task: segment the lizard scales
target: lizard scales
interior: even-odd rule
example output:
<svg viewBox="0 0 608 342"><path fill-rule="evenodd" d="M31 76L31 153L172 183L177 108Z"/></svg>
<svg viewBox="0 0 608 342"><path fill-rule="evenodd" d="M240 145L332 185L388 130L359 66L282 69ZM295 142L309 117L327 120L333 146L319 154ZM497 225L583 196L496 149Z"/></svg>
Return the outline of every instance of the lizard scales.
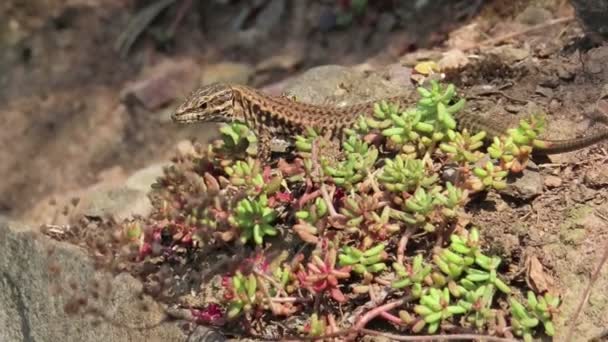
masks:
<svg viewBox="0 0 608 342"><path fill-rule="evenodd" d="M292 138L297 134L303 133L309 126L329 138L341 138L344 129L352 127L361 115L370 115L373 111L373 106L378 100L342 107L316 105L299 102L284 97L268 95L251 87L232 84L214 83L194 91L172 115L173 121L183 123L206 122L227 122L238 121L243 122L253 129L259 139L258 157L264 161L270 158L270 142L273 137L283 137ZM608 128L604 128L585 137L561 140L536 140L535 153L546 154L557 154L578 150L608 139ZM505 134L507 128L480 116L463 111L454 114L459 129L465 128L472 132L485 131L489 139ZM410 96L397 96L381 99L405 108L415 103Z"/></svg>

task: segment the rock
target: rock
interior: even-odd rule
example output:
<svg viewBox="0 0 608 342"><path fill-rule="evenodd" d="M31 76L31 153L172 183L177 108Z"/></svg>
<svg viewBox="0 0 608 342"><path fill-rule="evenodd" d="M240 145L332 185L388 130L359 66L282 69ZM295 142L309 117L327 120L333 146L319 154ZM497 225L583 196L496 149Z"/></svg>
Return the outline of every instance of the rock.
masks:
<svg viewBox="0 0 608 342"><path fill-rule="evenodd" d="M146 216L152 211L152 206L149 200L148 195L151 186L163 173L163 167L167 164L157 164L138 171L133 174L121 185L104 186L92 189L82 196L80 201L73 215L75 217L87 216L88 217L112 217L119 221L135 216Z"/></svg>
<svg viewBox="0 0 608 342"><path fill-rule="evenodd" d="M602 86L600 94L599 99L603 99L608 100L608 83L607 83ZM608 101L600 101L605 107L603 107L608 109ZM608 115L608 112L606 112L606 115ZM599 102L598 105L599 107Z"/></svg>
<svg viewBox="0 0 608 342"><path fill-rule="evenodd" d="M399 63L388 64L384 69L384 74L386 79L394 83L406 85L410 83L412 73L412 69L404 66Z"/></svg>
<svg viewBox="0 0 608 342"><path fill-rule="evenodd" d="M585 173L584 178L584 182L586 186L593 187L600 187L608 185L608 170L604 167L597 167L592 169L591 169Z"/></svg>
<svg viewBox="0 0 608 342"><path fill-rule="evenodd" d="M604 0L571 0L570 2L575 10L577 18L587 33L591 35L593 40L598 42L605 41L608 37L608 25L605 17L608 15L608 3Z"/></svg>
<svg viewBox="0 0 608 342"><path fill-rule="evenodd" d="M134 173L126 180L125 185L126 188L134 190L138 190L147 193L151 190L151 185L156 182L157 178L161 177L163 174L163 168L171 163L159 163L147 167L138 171Z"/></svg>
<svg viewBox="0 0 608 342"><path fill-rule="evenodd" d="M564 65L558 65L557 70L557 76L561 79L566 81L570 81L574 79L575 75L575 73Z"/></svg>
<svg viewBox="0 0 608 342"><path fill-rule="evenodd" d="M438 65L442 71L455 70L460 69L466 66L469 62L467 55L462 51L457 49L453 49L446 52L438 63Z"/></svg>
<svg viewBox="0 0 608 342"><path fill-rule="evenodd" d="M552 14L549 10L539 7L534 6L530 6L525 9L516 17L516 21L523 24L528 25L536 25L544 23L547 21L552 19Z"/></svg>
<svg viewBox="0 0 608 342"><path fill-rule="evenodd" d="M178 322L163 322L157 325L153 324L163 320L164 314L160 306L145 296L141 299L141 283L129 275L123 274L113 278L107 274L96 270L92 262L80 248L64 243L54 241L19 223L9 223L5 218L0 218L0 341L182 341L187 340ZM112 325L106 320L82 314L68 315L63 308L76 296L84 295L88 306L98 307L110 317L114 318L119 325ZM91 295L86 296L86 288L94 281L102 285L102 290L108 284L110 291L97 300ZM68 288L67 283L73 283L86 287L78 293L72 290L52 292L58 286ZM132 328L148 323L150 327L143 329ZM58 265L61 272L56 273L51 265ZM144 311L141 305L145 303L148 309Z"/></svg>
<svg viewBox="0 0 608 342"><path fill-rule="evenodd" d="M508 183L506 189L500 191L501 194L505 194L512 197L524 200L529 200L541 194L543 189L543 182L541 177L539 173L535 170L529 168L523 171L521 176Z"/></svg>
<svg viewBox="0 0 608 342"><path fill-rule="evenodd" d="M121 169L111 169L99 175L100 181L90 187L56 196L41 202L29 211L23 220L32 225L46 224L67 225L77 222L82 216L97 217L106 217L111 216L118 220L128 218L134 215L144 216L151 212L152 207L147 195L151 186L162 173L162 167L167 164L162 163L149 166L127 177Z"/></svg>
<svg viewBox="0 0 608 342"><path fill-rule="evenodd" d="M152 207L146 192L122 187L111 188L94 191L82 198L73 215L73 216L78 217L84 216L89 217L112 217L119 221L126 219L135 215L142 216L146 216L151 213Z"/></svg>
<svg viewBox="0 0 608 342"><path fill-rule="evenodd" d="M562 182L562 179L559 177L551 175L548 176L544 178L544 185L548 188L555 188L561 186Z"/></svg>
<svg viewBox="0 0 608 342"><path fill-rule="evenodd" d="M474 22L468 25L464 25L450 32L448 39L445 44L448 48L455 49L466 49L474 46L480 41L484 39L481 33L482 31L479 26L480 26L478 22Z"/></svg>
<svg viewBox="0 0 608 342"><path fill-rule="evenodd" d="M295 44L291 44L290 48L285 49L285 53L276 54L258 63L255 67L255 72L257 73L266 72L274 70L293 70L304 61L305 54L303 50L299 46Z"/></svg>
<svg viewBox="0 0 608 342"><path fill-rule="evenodd" d="M499 58L506 64L513 64L526 58L530 55L529 50L525 49L517 48L508 45L502 46L493 48L487 52L489 55L493 55Z"/></svg>
<svg viewBox="0 0 608 342"><path fill-rule="evenodd" d="M559 78L555 75L547 75L543 76L539 83L540 85L541 86L553 89L558 87L560 84Z"/></svg>
<svg viewBox="0 0 608 342"><path fill-rule="evenodd" d="M298 101L316 104L328 104L341 106L354 104L390 96L414 94L415 89L410 82L405 85L397 81L400 79L388 80L383 75L383 70L365 72L346 67L333 65L329 65L313 68L291 80L286 84L284 93L289 96L295 96Z"/></svg>
<svg viewBox="0 0 608 342"><path fill-rule="evenodd" d="M537 94L543 96L547 98L552 98L553 96L553 90L549 88L538 85L535 90L535 94Z"/></svg>
<svg viewBox="0 0 608 342"><path fill-rule="evenodd" d="M279 25L282 17L285 13L286 7L286 2L283 0L271 0L258 15L255 21L255 27L259 30L263 32L270 32L274 28Z"/></svg>
<svg viewBox="0 0 608 342"><path fill-rule="evenodd" d="M212 64L204 67L201 78L202 80L202 85L206 85L217 82L222 82L242 84L247 84L250 78L254 74L254 69L251 65L243 63L224 62L222 63Z"/></svg>
<svg viewBox="0 0 608 342"><path fill-rule="evenodd" d="M182 97L191 91L198 81L198 76L196 70L200 69L193 60L189 59L177 60L172 59L160 62L144 72L142 79L130 85L123 89L120 96L123 102L130 104L138 103L148 110L156 110L176 99Z"/></svg>

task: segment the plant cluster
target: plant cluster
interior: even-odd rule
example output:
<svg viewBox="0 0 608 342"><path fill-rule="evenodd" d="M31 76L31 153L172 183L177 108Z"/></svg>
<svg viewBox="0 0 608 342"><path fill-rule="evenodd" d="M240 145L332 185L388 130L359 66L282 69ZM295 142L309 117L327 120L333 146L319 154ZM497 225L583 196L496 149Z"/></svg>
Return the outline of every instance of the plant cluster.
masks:
<svg viewBox="0 0 608 342"><path fill-rule="evenodd" d="M155 265L171 264L180 255L189 262L204 251L239 247L244 254L244 260L207 286L216 286L216 297L208 300L223 307L225 328L246 325L250 332L264 332L254 327L267 326L280 317L299 317L281 322L286 334L316 336L364 328L368 320L384 321L403 333L446 333L465 330L499 336L521 336L527 339L541 332L554 335L553 322L560 301L556 296L528 293L525 306L520 303L522 296L502 273L505 268L500 257L490 255L484 249L480 229L469 225L465 210L473 193L505 188L507 174L522 170L543 127L542 120L523 121L506 136L495 138L483 152L485 134L457 130L454 114L465 106L453 85L443 86L436 82L428 88L418 88L420 100L412 108L402 108L390 103L377 103L371 115L363 115L343 141L340 155L315 151L332 145L313 130L296 138L296 158L288 162L282 159L273 168L253 159L255 138L244 125L235 122L222 127L223 139L206 149L197 149L196 155L180 156L158 181L151 196L155 212L150 218L125 225L123 233L139 252L135 262L145 262L155 257ZM276 259L270 251L277 245L282 255ZM443 176L450 167L452 177ZM215 317L219 308L214 304Z"/></svg>

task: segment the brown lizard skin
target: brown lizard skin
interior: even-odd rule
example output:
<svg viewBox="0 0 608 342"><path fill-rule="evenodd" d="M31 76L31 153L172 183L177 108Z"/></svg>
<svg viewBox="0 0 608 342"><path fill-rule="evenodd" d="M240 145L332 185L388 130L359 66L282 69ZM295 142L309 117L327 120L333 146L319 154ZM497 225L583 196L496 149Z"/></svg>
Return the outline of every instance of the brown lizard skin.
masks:
<svg viewBox="0 0 608 342"><path fill-rule="evenodd" d="M172 115L173 121L181 123L210 122L227 122L238 121L246 124L253 129L259 139L258 158L265 161L270 158L270 144L273 137L282 138L293 138L298 134L303 133L308 127L313 128L326 137L333 140L342 138L344 129L352 127L361 115L372 114L375 101L341 107L315 105L295 101L286 97L267 95L253 88L241 85L216 83L201 88L192 93L176 110ZM578 150L608 139L608 128L602 126L602 129L585 137L561 140L534 140L534 152L540 154L557 154ZM474 114L461 111L454 114L460 129L466 129L472 132L486 131L488 139L505 134L506 127ZM397 96L383 99L402 108L406 108L416 103L410 96Z"/></svg>

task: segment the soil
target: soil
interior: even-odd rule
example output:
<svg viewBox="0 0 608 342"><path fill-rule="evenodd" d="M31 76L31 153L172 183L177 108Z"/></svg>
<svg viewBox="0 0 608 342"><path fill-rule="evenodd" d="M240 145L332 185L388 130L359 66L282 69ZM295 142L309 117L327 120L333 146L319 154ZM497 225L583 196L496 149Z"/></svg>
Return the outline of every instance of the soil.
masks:
<svg viewBox="0 0 608 342"><path fill-rule="evenodd" d="M256 86L269 85L315 65L328 64L381 63L395 59L418 47L432 47L444 42L445 34L459 25L475 25L495 36L523 27L521 11L540 3L553 18L573 13L568 4L561 1L518 1L509 6L500 0L488 5L480 12L452 1L446 13L457 10L464 15L449 22L430 22L426 25L387 24L397 17L380 4L344 30L324 29L324 16L331 17L332 2L315 1L303 12L290 3L279 15L264 11L267 7L249 8L240 0L228 5L195 5L181 21L172 39L154 33L174 23L180 6L173 6L132 46L129 55L122 55L112 46L140 4L129 0L95 1L75 0L71 1L7 1L0 5L0 12L8 13L0 28L0 144L6 147L0 150L0 213L24 220L38 215L31 210L37 203L50 201L56 195L86 187L107 177L120 177L157 161L169 159L178 141L198 134L195 128L176 127L166 120L166 113L175 101L150 110L145 105L128 103L121 94L132 82L148 78L146 71L160 61L186 59L194 61L198 67L191 71L198 74L219 62L231 61L247 64L253 72L247 81ZM557 291L566 297L580 297L608 242L608 143L583 150L536 161L544 182L542 191L530 200L504 195L491 195L472 204L473 220L485 229L484 235L512 267L512 275L536 288ZM523 64L511 59L522 51L496 48L496 59L490 63L473 63L450 78L464 92L471 93L490 84L500 93L479 93L473 101L476 107L491 116L507 113L522 114L539 108L548 114L547 136L553 138L577 137L588 131L586 114L600 98L608 96L608 46L583 51L573 48L580 31L574 22L516 38L518 48L535 57ZM608 297L595 291L585 312L589 320L608 326ZM567 320L575 309L565 308L562 317ZM236 25L240 30L222 34L231 25ZM607 285L608 277L605 272L598 282ZM541 272L535 266L538 260L542 266ZM284 30L284 35L276 36L277 30ZM227 10L214 12L221 6Z"/></svg>

